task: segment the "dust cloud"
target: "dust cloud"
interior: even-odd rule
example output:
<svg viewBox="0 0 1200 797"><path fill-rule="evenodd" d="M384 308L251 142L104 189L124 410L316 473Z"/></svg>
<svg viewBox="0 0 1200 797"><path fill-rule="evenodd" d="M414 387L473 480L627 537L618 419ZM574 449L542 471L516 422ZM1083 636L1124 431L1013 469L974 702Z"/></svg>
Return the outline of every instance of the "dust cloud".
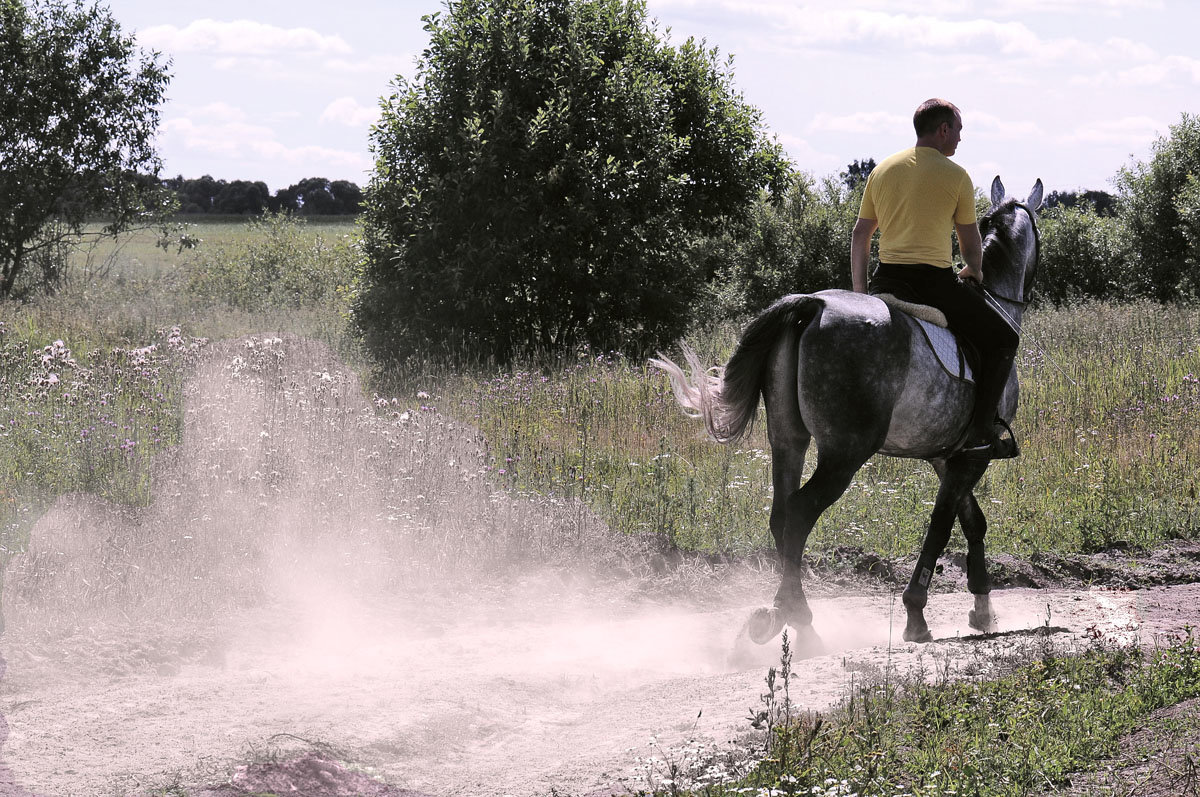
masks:
<svg viewBox="0 0 1200 797"><path fill-rule="evenodd" d="M617 729L583 723L603 703L673 679L726 675L742 603L764 594L774 576L767 567L728 580L705 564L655 571L653 543L616 537L581 504L550 498L511 497L488 483L486 443L477 432L432 409L416 411L365 398L356 379L324 345L297 337L234 340L206 347L185 387L182 445L154 465L154 501L147 507L116 506L91 495L63 495L36 525L27 551L13 560L4 578L5 653L10 660L3 705L12 730L2 752L18 780L39 794L129 793L176 778L196 785L284 737L326 746L411 788L448 794L482 777L520 794L555 785L551 771L574 752L622 757L609 743ZM650 712L626 731L630 749L653 739L659 721L682 723ZM736 696L739 704L756 700L753 690ZM769 662L779 651L762 650L758 660Z"/></svg>
<svg viewBox="0 0 1200 797"><path fill-rule="evenodd" d="M477 432L434 410L411 411L363 394L355 378L325 346L308 340L273 336L208 345L185 387L183 444L155 465L153 502L147 507L121 507L87 495L62 496L34 528L28 550L9 564L2 597L8 630L0 640L7 663L0 704L9 732L0 749L0 786L5 794L74 795L145 794L157 789L228 784L237 766L319 753L415 794L523 795L624 793L653 781L655 763L684 749L726 750L750 731L745 717L758 706L766 667L779 663L780 645L753 646L737 635L751 608L772 593L778 576L772 566L712 566L703 560L663 569L652 542L614 535L581 504L552 498L515 497L496 491L486 479L487 445ZM825 653L798 665L792 699L822 709L840 698L854 673L884 669L925 653L898 641L904 613L894 592L841 596L812 583L815 625ZM953 639L964 634L969 595L930 601L930 623ZM1083 601L1073 627L1094 621Z"/></svg>

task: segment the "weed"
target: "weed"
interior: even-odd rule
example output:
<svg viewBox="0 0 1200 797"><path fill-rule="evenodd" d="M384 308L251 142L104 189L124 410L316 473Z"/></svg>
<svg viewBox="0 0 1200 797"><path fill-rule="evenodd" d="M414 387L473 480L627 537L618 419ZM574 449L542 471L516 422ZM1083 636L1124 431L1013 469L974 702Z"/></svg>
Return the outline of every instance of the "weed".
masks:
<svg viewBox="0 0 1200 797"><path fill-rule="evenodd" d="M1153 652L1099 645L1068 656L1037 645L1028 648L1024 662L994 680L954 678L942 667L933 683L920 675L852 685L843 703L825 715L793 714L784 707L782 668L768 670L767 709L751 717L765 738L764 754L754 770L742 780L694 792L709 795L952 795L1022 795L1052 790L1068 781L1070 774L1112 754L1118 738L1140 724L1154 710L1200 694L1200 653L1190 633L1174 636ZM1177 782L1190 783L1189 774L1186 759Z"/></svg>

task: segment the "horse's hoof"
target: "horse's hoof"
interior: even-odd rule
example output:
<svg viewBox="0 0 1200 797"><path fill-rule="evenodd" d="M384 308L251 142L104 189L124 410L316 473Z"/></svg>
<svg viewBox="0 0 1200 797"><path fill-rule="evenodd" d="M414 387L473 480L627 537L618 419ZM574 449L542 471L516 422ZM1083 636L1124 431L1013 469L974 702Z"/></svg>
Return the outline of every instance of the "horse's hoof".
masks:
<svg viewBox="0 0 1200 797"><path fill-rule="evenodd" d="M757 644L764 645L776 637L782 630L785 623L778 609L773 607L761 607L753 611L747 622L746 630L751 640Z"/></svg>
<svg viewBox="0 0 1200 797"><path fill-rule="evenodd" d="M907 642L925 643L932 642L933 636L927 627L922 629L912 629L906 628L903 634L903 640Z"/></svg>
<svg viewBox="0 0 1200 797"><path fill-rule="evenodd" d="M823 641L811 625L794 627L794 640L791 645L794 657L802 659L823 655L826 651Z"/></svg>
<svg viewBox="0 0 1200 797"><path fill-rule="evenodd" d="M989 633L995 631L995 615L990 613L978 612L973 609L969 611L969 624L971 628L984 633Z"/></svg>

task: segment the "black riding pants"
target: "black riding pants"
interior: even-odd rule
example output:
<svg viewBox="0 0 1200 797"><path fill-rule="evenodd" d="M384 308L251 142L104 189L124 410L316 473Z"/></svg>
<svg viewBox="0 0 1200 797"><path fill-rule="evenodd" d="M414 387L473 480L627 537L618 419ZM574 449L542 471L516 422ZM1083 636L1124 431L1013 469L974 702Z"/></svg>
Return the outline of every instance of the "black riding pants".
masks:
<svg viewBox="0 0 1200 797"><path fill-rule="evenodd" d="M917 301L937 308L945 314L951 330L971 341L984 357L1001 350L1015 350L1019 344L1019 335L1009 322L988 303L980 290L959 280L953 269L923 264L881 264L872 276L872 291L878 285L882 288L889 284L901 283L908 288Z"/></svg>

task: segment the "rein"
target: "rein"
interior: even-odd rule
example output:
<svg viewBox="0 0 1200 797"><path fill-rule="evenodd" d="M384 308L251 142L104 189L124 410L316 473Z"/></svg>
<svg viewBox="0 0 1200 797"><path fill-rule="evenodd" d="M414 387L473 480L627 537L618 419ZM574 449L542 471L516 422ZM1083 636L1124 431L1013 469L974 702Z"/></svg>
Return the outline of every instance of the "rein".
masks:
<svg viewBox="0 0 1200 797"><path fill-rule="evenodd" d="M1030 303L1027 298L1016 299L998 294L985 287L980 286L984 296L990 305L1018 334L1022 335L1021 324L1014 319L1000 302L1007 302L1025 308ZM1033 267L1036 270L1040 257L1040 234L1033 211L1024 203L1016 201L1015 205L1027 213L1033 227L1035 239L1035 256ZM1075 381L1045 350L1034 337L1031 341L1046 361L1053 365L1073 386L1079 387Z"/></svg>

